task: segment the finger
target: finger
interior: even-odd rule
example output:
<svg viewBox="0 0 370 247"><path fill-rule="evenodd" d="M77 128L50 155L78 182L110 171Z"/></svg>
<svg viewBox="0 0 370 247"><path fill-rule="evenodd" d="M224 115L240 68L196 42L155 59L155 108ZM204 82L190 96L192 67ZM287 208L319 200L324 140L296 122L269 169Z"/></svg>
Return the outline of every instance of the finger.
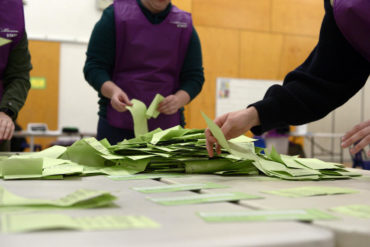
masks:
<svg viewBox="0 0 370 247"><path fill-rule="evenodd" d="M4 120L0 120L0 140L5 140L5 135L6 125Z"/></svg>
<svg viewBox="0 0 370 247"><path fill-rule="evenodd" d="M206 147L209 157L213 157L214 153L213 152L213 148L214 142L212 140L211 135L212 135L209 129L207 129L205 130L206 142Z"/></svg>
<svg viewBox="0 0 370 247"><path fill-rule="evenodd" d="M4 134L4 139L9 140L11 136L11 132L12 124L11 122L8 122L5 129Z"/></svg>
<svg viewBox="0 0 370 247"><path fill-rule="evenodd" d="M368 150L367 155L369 158L370 156L370 150Z"/></svg>
<svg viewBox="0 0 370 247"><path fill-rule="evenodd" d="M368 124L368 122L363 122L365 123L361 123L355 126L343 136L342 141L345 142L346 142L359 132L364 128L366 128Z"/></svg>
<svg viewBox="0 0 370 247"><path fill-rule="evenodd" d="M221 153L221 144L220 146L217 142L216 147L216 151L219 156Z"/></svg>
<svg viewBox="0 0 370 247"><path fill-rule="evenodd" d="M10 140L13 136L14 135L15 127L13 123L12 125L10 135L8 140Z"/></svg>
<svg viewBox="0 0 370 247"><path fill-rule="evenodd" d="M349 137L343 141L342 140L342 144L341 144L343 148L349 147L351 145L359 141L369 135L370 135L370 127L360 128L362 127L355 127L357 131L355 132Z"/></svg>
<svg viewBox="0 0 370 247"><path fill-rule="evenodd" d="M367 136L364 138L352 148L350 150L351 154L355 154L357 153L367 146L370 142L370 136Z"/></svg>
<svg viewBox="0 0 370 247"><path fill-rule="evenodd" d="M117 111L119 112L123 112L127 110L126 105L118 101L118 102L114 100L112 100L111 103L112 107Z"/></svg>
<svg viewBox="0 0 370 247"><path fill-rule="evenodd" d="M161 113L168 114L174 114L177 110L172 106L164 106L166 107L162 107L160 111Z"/></svg>
<svg viewBox="0 0 370 247"><path fill-rule="evenodd" d="M133 105L131 101L129 100L128 96L124 93L123 92L120 96L120 98L121 102L125 104L126 106L126 104L131 106Z"/></svg>
<svg viewBox="0 0 370 247"><path fill-rule="evenodd" d="M158 105L158 109L163 109L169 107L171 105L171 101L167 99L164 100Z"/></svg>

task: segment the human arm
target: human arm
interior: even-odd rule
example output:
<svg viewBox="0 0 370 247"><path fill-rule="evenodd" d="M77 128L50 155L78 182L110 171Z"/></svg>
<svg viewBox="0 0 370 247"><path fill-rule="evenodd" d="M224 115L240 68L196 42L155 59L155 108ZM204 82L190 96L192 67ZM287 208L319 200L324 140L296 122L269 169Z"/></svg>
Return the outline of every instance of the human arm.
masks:
<svg viewBox="0 0 370 247"><path fill-rule="evenodd" d="M29 73L32 68L30 55L28 47L28 41L26 33L20 41L11 51L8 58L7 66L4 72L3 79L4 92L0 104L0 140L10 140L14 131L14 122L17 117L20 110L23 106L26 100L28 92L30 88L30 77Z"/></svg>
<svg viewBox="0 0 370 247"><path fill-rule="evenodd" d="M253 128L252 131L256 134L260 134L268 130L285 125L298 125L314 121L322 118L336 108L342 105L362 88L368 78L370 70L369 62L358 53L349 43L344 37L336 25L333 14L333 11L328 0L326 0L325 5L326 13L322 25L318 44L304 63L286 76L283 86L274 85L267 91L263 100L253 104L256 108L260 115L261 125Z"/></svg>
<svg viewBox="0 0 370 247"><path fill-rule="evenodd" d="M345 134L342 140L341 146L344 148L351 147L349 146L354 145L354 147L350 149L350 154L354 154L360 151L368 145L370 144L370 120L363 122L355 126L349 131ZM367 154L370 158L370 149L367 153Z"/></svg>
<svg viewBox="0 0 370 247"><path fill-rule="evenodd" d="M88 48L86 54L86 59L83 71L86 80L102 97L101 91L103 84L108 81L112 80L111 76L113 72L115 61L115 38L116 40L115 30L114 11L113 6L111 6L105 9L101 18L96 24L92 32L89 42Z"/></svg>

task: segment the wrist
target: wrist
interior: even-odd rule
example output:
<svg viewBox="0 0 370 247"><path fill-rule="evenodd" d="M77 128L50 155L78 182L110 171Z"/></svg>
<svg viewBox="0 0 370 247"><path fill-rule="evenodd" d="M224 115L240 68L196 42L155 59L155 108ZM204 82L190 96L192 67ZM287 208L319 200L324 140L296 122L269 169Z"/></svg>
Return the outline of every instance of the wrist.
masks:
<svg viewBox="0 0 370 247"><path fill-rule="evenodd" d="M253 106L246 108L246 113L247 119L248 119L250 124L250 128L261 125L260 124L260 122L259 115L257 109Z"/></svg>
<svg viewBox="0 0 370 247"><path fill-rule="evenodd" d="M12 118L16 115L15 114L11 109L4 107L0 107L0 112L2 112L11 118Z"/></svg>

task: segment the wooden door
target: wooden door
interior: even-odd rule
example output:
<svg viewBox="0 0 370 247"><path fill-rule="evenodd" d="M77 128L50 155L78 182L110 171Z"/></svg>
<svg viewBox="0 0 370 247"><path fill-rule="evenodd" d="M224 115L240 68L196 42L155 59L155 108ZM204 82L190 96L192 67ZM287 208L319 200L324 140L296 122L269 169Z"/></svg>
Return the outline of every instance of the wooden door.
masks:
<svg viewBox="0 0 370 247"><path fill-rule="evenodd" d="M45 87L34 87L30 90L25 104L19 114L17 121L25 131L28 123L46 123L49 130L57 130L58 126L58 112L59 90L59 78L60 44L56 42L34 41L30 41L29 46L33 68L31 72L31 78L39 78L45 81ZM44 148L48 147L56 138L35 138L35 144L39 144Z"/></svg>

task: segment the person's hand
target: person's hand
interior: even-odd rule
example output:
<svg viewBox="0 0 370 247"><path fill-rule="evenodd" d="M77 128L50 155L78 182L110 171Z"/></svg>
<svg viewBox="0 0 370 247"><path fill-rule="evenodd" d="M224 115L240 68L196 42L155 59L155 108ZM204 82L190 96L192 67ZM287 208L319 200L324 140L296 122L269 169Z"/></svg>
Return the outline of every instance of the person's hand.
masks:
<svg viewBox="0 0 370 247"><path fill-rule="evenodd" d="M179 97L176 95L169 95L159 104L157 109L160 113L168 115L171 115L175 113L182 107L182 103L180 101Z"/></svg>
<svg viewBox="0 0 370 247"><path fill-rule="evenodd" d="M349 147L354 144L355 144L355 146L349 150L351 154L355 154L361 150L365 147L370 144L370 120L367 121L359 124L355 126L351 130L346 133L342 139L341 147L345 148ZM368 156L370 156L370 149L367 153Z"/></svg>
<svg viewBox="0 0 370 247"><path fill-rule="evenodd" d="M111 98L111 104L114 109L119 112L122 112L127 111L127 106L131 106L133 105L125 92L121 90L116 90L118 91L114 92Z"/></svg>
<svg viewBox="0 0 370 247"><path fill-rule="evenodd" d="M112 81L108 81L104 82L101 88L101 93L106 97L110 99L111 99L111 104L114 109L119 112L123 112L127 110L126 106L131 106L133 105L129 99L126 93Z"/></svg>
<svg viewBox="0 0 370 247"><path fill-rule="evenodd" d="M14 131L15 126L12 120L8 115L3 112L0 112L0 140L9 140L12 138Z"/></svg>
<svg viewBox="0 0 370 247"><path fill-rule="evenodd" d="M260 124L258 113L254 106L249 108L225 114L215 119L214 121L221 129L226 139L231 139L239 136L251 129L251 128ZM213 157L214 153L213 148L216 143L216 151L219 155L221 152L221 148L216 139L212 134L210 130L206 129L205 133L206 137L206 145L209 156Z"/></svg>

